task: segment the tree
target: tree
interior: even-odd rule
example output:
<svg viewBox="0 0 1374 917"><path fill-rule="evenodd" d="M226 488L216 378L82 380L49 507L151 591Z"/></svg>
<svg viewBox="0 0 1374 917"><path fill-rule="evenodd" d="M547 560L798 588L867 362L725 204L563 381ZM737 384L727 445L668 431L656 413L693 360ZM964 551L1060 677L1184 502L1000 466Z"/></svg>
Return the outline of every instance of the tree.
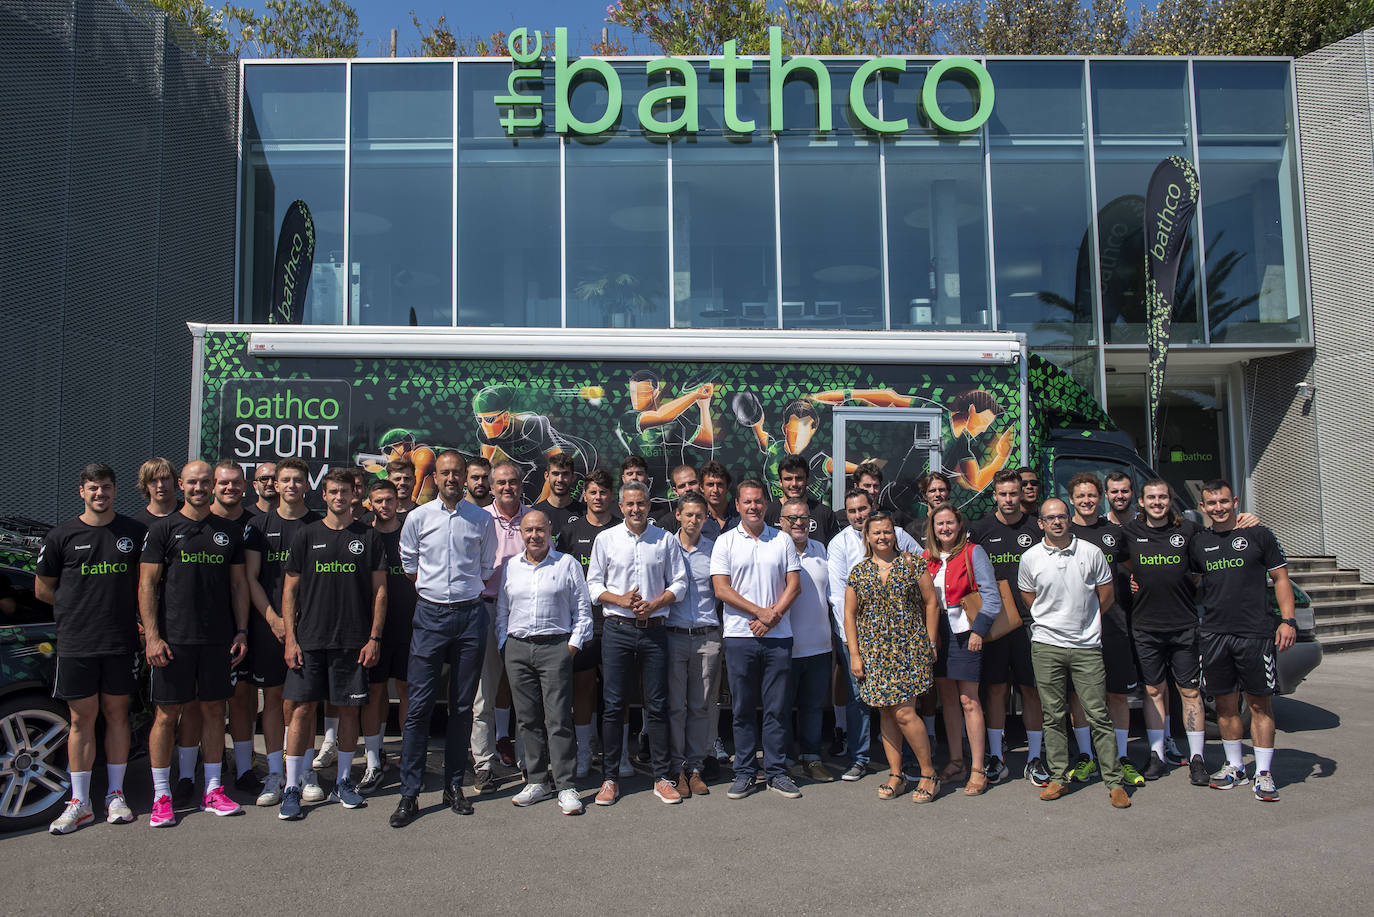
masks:
<svg viewBox="0 0 1374 917"><path fill-rule="evenodd" d="M226 12L241 23L241 48L248 48L257 57L356 57L361 34L356 11L346 0L265 0L263 13L225 5Z"/></svg>
<svg viewBox="0 0 1374 917"><path fill-rule="evenodd" d="M203 0L148 0L147 4L130 4L129 9L137 14L144 13L149 9L166 14L172 25L174 40L178 46L209 58L229 56L237 51L231 32L236 24L228 12L227 8L213 9Z"/></svg>
<svg viewBox="0 0 1374 917"><path fill-rule="evenodd" d="M449 26L445 14L441 14L435 23L427 25L420 21L415 11L410 10L412 22L420 34L419 56L434 57L481 56L502 56L508 53L506 32L498 30L485 39L454 32Z"/></svg>
<svg viewBox="0 0 1374 917"><path fill-rule="evenodd" d="M726 41L735 39L738 54L766 54L768 49L768 27L779 24L764 0L616 0L607 7L606 21L646 37L666 55L721 54Z"/></svg>
<svg viewBox="0 0 1374 917"><path fill-rule="evenodd" d="M781 21L787 52L792 54L839 55L925 54L935 51L936 7L922 0L789 0L782 6Z"/></svg>

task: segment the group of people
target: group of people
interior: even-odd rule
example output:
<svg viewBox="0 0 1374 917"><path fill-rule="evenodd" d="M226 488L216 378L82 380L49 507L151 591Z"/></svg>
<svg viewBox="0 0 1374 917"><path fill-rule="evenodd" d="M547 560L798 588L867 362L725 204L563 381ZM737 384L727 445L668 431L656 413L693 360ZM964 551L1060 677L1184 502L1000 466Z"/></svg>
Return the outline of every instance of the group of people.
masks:
<svg viewBox="0 0 1374 917"><path fill-rule="evenodd" d="M114 512L115 471L99 463L80 471L81 514L48 533L36 565L36 594L54 605L59 635L55 695L69 703L71 800L50 830L67 834L95 820L90 788L98 716L106 718L107 822L135 820L122 791L130 744L129 707L144 659L151 668L153 826L170 826L189 802L216 816L241 812L225 783L289 821L326 799L357 809L385 782L383 737L395 681L402 735L396 829L418 816L433 709L448 665L442 800L455 814L473 813L464 778L471 762L477 795L497 788L497 764L524 771L517 807L553 798L565 815L584 811L578 780L589 775L598 745L602 780L593 804L614 806L632 774L630 708L637 705L654 798L671 805L707 793L723 754L717 705L724 681L732 706L733 800L762 788L798 799L799 783L835 780L822 758L824 707L834 704L832 755L843 758L842 781L859 781L869 773L872 711L888 768L877 797L931 803L949 783L973 797L1009 777L1004 741L1010 684L1019 686L1028 747L1024 775L1048 802L1099 772L1114 807L1131 806L1128 791L1185 764L1195 785L1228 789L1251 782L1259 800L1279 799L1273 776L1275 655L1294 643L1293 596L1280 546L1219 479L1202 488L1209 528L1178 517L1169 483L1077 474L1066 497L1042 500L1035 470L1001 471L992 482L995 512L971 523L951 500L951 480L933 471L918 482L926 505L916 518L878 508L882 468L860 464L838 513L808 494L810 466L796 455L779 463L780 499L756 478L737 482L720 462L671 469L672 503L655 507L643 457L578 480L566 455L548 455L544 500L525 506L518 466L444 451L433 462L434 500L415 505L415 469L402 458L369 483L359 469L333 468L319 484L324 513L309 510L310 468L295 458L253 468L254 504L238 463L145 461L137 480L148 506L132 518ZM1143 681L1149 755L1139 770L1128 756L1129 694ZM1202 692L1215 696L1226 761L1214 774L1205 767ZM1188 752L1175 746L1168 714L1171 684L1181 700ZM1253 779L1244 767L1239 692L1252 711ZM935 769L935 719L942 712L949 760ZM252 759L259 712L268 773L260 779ZM233 744L233 779L223 775L225 720ZM337 776L327 793L315 772L333 765ZM1272 578L1281 615L1270 612L1265 574ZM359 737L364 747L361 780L352 780ZM316 751L318 707L323 706L325 740Z"/></svg>

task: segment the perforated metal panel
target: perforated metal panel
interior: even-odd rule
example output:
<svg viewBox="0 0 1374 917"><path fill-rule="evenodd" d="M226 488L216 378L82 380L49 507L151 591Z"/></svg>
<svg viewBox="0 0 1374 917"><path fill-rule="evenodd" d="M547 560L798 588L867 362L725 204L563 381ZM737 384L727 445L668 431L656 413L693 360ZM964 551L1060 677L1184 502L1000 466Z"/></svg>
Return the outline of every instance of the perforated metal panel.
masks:
<svg viewBox="0 0 1374 917"><path fill-rule="evenodd" d="M7 423L0 427L0 510L53 521L73 511L76 470L87 461L111 463L121 475L120 508L128 510L141 503L133 479L140 461L154 454L185 460L191 341L185 321L231 322L234 215L236 64L186 52L168 36L167 17L137 0L14 1L0 0L0 32L7 41L0 67L0 311L5 335Z"/></svg>
<svg viewBox="0 0 1374 917"><path fill-rule="evenodd" d="M1254 464L1250 477L1250 495L1254 511L1279 537L1286 551L1294 555L1325 555L1323 506L1319 497L1317 433L1313 402L1297 388L1298 383L1311 378L1312 352L1306 351L1251 361L1243 367L1246 421L1249 434L1249 453Z"/></svg>

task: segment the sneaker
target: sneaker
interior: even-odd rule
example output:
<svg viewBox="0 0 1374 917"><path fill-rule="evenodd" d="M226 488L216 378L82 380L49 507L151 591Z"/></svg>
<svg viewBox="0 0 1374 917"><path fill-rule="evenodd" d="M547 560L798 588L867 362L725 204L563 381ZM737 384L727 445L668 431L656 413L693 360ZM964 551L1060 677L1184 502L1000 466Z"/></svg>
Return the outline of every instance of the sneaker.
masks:
<svg viewBox="0 0 1374 917"><path fill-rule="evenodd" d="M381 787L384 777L384 772L382 768L370 767L366 769L361 781L357 785L358 792L364 796L369 795L376 791Z"/></svg>
<svg viewBox="0 0 1374 917"><path fill-rule="evenodd" d="M195 794L195 787L193 779L189 777L182 777L175 783L172 794L172 804L178 808L185 808L193 801Z"/></svg>
<svg viewBox="0 0 1374 917"><path fill-rule="evenodd" d="M610 806L615 804L621 796L617 782L609 779L604 781L594 800L594 804L601 806Z"/></svg>
<svg viewBox="0 0 1374 917"><path fill-rule="evenodd" d="M755 777L752 773L751 774L737 775L727 791L727 798L732 799L742 799L752 792L755 782Z"/></svg>
<svg viewBox="0 0 1374 917"><path fill-rule="evenodd" d="M633 763L630 759L622 757L618 770L617 775L619 778L633 777L637 774Z"/></svg>
<svg viewBox="0 0 1374 917"><path fill-rule="evenodd" d="M50 833L56 835L70 834L81 828L93 823L95 818L92 807L89 801L80 801L74 798L69 800L62 814L50 824Z"/></svg>
<svg viewBox="0 0 1374 917"><path fill-rule="evenodd" d="M319 803L325 801L327 794L319 784L314 768L305 770L301 788L302 800L307 803Z"/></svg>
<svg viewBox="0 0 1374 917"><path fill-rule="evenodd" d="M996 784L1005 779L1009 775L1009 771L1004 762L998 756L991 756L986 760L985 767L987 784Z"/></svg>
<svg viewBox="0 0 1374 917"><path fill-rule="evenodd" d="M558 793L558 802L561 812L566 815L578 815L583 813L585 808L580 798L578 791L572 788L563 790Z"/></svg>
<svg viewBox="0 0 1374 917"><path fill-rule="evenodd" d="M302 804L302 795L300 787L292 786L286 788L282 795L278 818L282 820L299 820L303 817Z"/></svg>
<svg viewBox="0 0 1374 917"><path fill-rule="evenodd" d="M317 770L326 768L336 763L337 757L337 742L326 739L322 744L320 750L315 756L312 764L312 768Z"/></svg>
<svg viewBox="0 0 1374 917"><path fill-rule="evenodd" d="M497 784L489 767L479 767L474 772L473 791L478 794L492 793L497 791Z"/></svg>
<svg viewBox="0 0 1374 917"><path fill-rule="evenodd" d="M1035 787L1045 788L1051 781L1051 776L1042 758L1036 757L1027 762L1024 775Z"/></svg>
<svg viewBox="0 0 1374 917"><path fill-rule="evenodd" d="M106 820L108 824L126 824L131 823L135 820L135 816L128 804L122 791L115 791L105 797Z"/></svg>
<svg viewBox="0 0 1374 917"><path fill-rule="evenodd" d="M235 789L247 795L255 795L263 789L264 781L257 774L252 768L239 775L235 781Z"/></svg>
<svg viewBox="0 0 1374 917"><path fill-rule="evenodd" d="M1188 763L1189 759L1182 752L1172 736L1166 736L1164 747L1165 752L1164 757L1165 762L1174 766L1180 766Z"/></svg>
<svg viewBox="0 0 1374 917"><path fill-rule="evenodd" d="M156 828L161 827L169 827L176 824L176 818L171 796L164 795L157 798L153 804L149 819L149 825Z"/></svg>
<svg viewBox="0 0 1374 917"><path fill-rule="evenodd" d="M359 793L351 781L345 779L337 782L329 797L330 802L337 802L347 809L354 809L366 806L366 801Z"/></svg>
<svg viewBox="0 0 1374 917"><path fill-rule="evenodd" d="M846 730L836 727L833 731L832 740L828 751L831 758L843 758L847 749L847 739Z"/></svg>
<svg viewBox="0 0 1374 917"><path fill-rule="evenodd" d="M727 764L731 761L731 757L727 752L721 739L718 736L714 741L711 753L714 758L722 764Z"/></svg>
<svg viewBox="0 0 1374 917"><path fill-rule="evenodd" d="M1122 778L1125 784L1133 786L1143 786L1147 779L1142 775L1128 758L1122 757L1119 761L1122 773Z"/></svg>
<svg viewBox="0 0 1374 917"><path fill-rule="evenodd" d="M1228 763L1217 772L1211 775L1209 784L1212 789L1228 790L1238 786L1246 785L1249 781L1244 768L1238 768Z"/></svg>
<svg viewBox="0 0 1374 917"><path fill-rule="evenodd" d="M833 774L825 764L819 760L811 760L804 763L805 776L809 779L816 782L825 783L833 782L835 778Z"/></svg>
<svg viewBox="0 0 1374 917"><path fill-rule="evenodd" d="M768 781L768 788L790 799L801 798L802 794L800 790L790 777L783 775L779 775L772 778Z"/></svg>
<svg viewBox="0 0 1374 917"><path fill-rule="evenodd" d="M512 799L512 803L516 806L525 807L555 796L555 791L552 785L543 782L537 783L530 783L526 784Z"/></svg>
<svg viewBox="0 0 1374 917"><path fill-rule="evenodd" d="M1206 768L1203 758L1199 755L1195 755L1189 762L1190 782L1195 786L1205 787L1210 785L1210 776Z"/></svg>
<svg viewBox="0 0 1374 917"><path fill-rule="evenodd" d="M1078 757L1077 762L1071 770L1071 781L1076 782L1087 782L1099 769L1098 763L1086 753L1081 753Z"/></svg>
<svg viewBox="0 0 1374 917"><path fill-rule="evenodd" d="M841 780L847 782L855 782L860 780L867 774L867 769L865 765L858 763L853 763L841 776Z"/></svg>
<svg viewBox="0 0 1374 917"><path fill-rule="evenodd" d="M1279 802L1279 794L1271 772L1264 771L1255 774L1253 791L1256 798L1262 801Z"/></svg>
<svg viewBox="0 0 1374 917"><path fill-rule="evenodd" d="M257 796L255 804L260 807L269 807L281 804L283 800L283 788L284 778L281 773L269 772L263 786L261 793Z"/></svg>
<svg viewBox="0 0 1374 917"><path fill-rule="evenodd" d="M678 804L682 802L682 797L672 782L664 778L659 778L655 782L653 791L655 796L662 802L666 804Z"/></svg>
<svg viewBox="0 0 1374 917"><path fill-rule="evenodd" d="M1165 762L1158 754L1151 752L1150 759L1142 775L1146 781L1154 781L1163 777L1167 772L1168 768Z"/></svg>
<svg viewBox="0 0 1374 917"><path fill-rule="evenodd" d="M229 798L222 787L218 787L206 793L202 799L201 810L217 816L227 816L242 813L242 807L237 803Z"/></svg>

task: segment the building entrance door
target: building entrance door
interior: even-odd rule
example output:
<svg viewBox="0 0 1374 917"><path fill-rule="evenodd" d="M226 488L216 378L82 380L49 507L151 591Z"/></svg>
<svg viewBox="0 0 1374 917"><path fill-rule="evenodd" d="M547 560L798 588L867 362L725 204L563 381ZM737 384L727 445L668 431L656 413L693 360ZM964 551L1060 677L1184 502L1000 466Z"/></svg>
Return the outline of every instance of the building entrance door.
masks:
<svg viewBox="0 0 1374 917"><path fill-rule="evenodd" d="M940 468L940 425L942 412L938 409L912 408L882 408L841 406L833 410L833 432L834 436L832 486L833 507L842 514L850 474L859 463L869 461L880 463L884 484L877 509L896 510L914 519L924 505L917 486L918 479L929 470Z"/></svg>
<svg viewBox="0 0 1374 917"><path fill-rule="evenodd" d="M1207 480L1230 475L1229 434L1225 377L1213 375L1179 375L1166 378L1160 434L1160 476L1169 482L1178 494L1191 493L1195 505L1201 505L1201 484ZM1149 456L1148 450L1144 375L1109 374L1107 378L1107 400L1109 413L1119 426L1134 437L1139 454Z"/></svg>

